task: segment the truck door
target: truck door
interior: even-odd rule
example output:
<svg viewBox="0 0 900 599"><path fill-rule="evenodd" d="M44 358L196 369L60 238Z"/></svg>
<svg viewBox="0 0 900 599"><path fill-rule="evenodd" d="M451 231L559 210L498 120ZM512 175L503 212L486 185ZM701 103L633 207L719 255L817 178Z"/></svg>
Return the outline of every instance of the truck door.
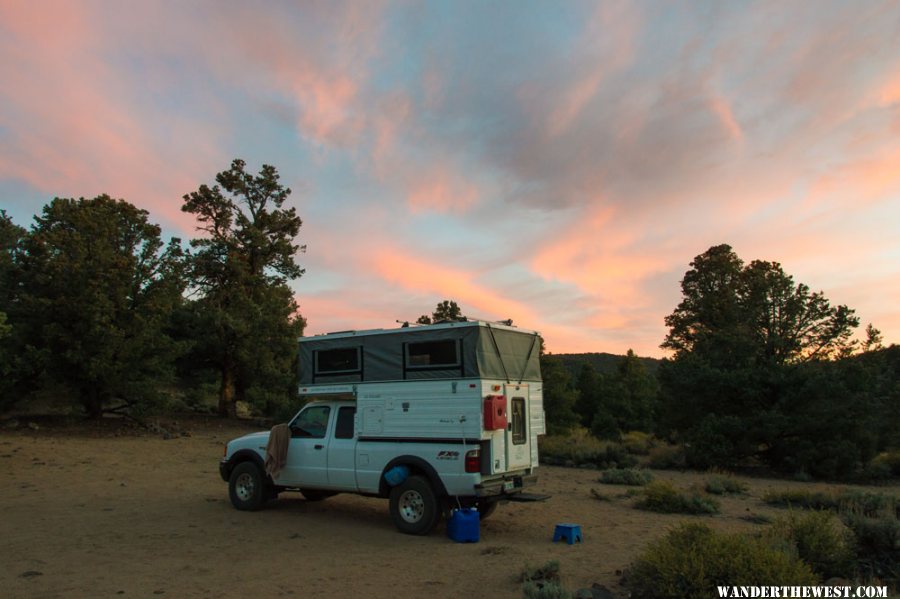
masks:
<svg viewBox="0 0 900 599"><path fill-rule="evenodd" d="M276 482L281 485L301 487L306 486L315 488L327 486L327 435L331 411L331 407L327 405L311 405L299 413L290 425L291 434L285 466Z"/></svg>
<svg viewBox="0 0 900 599"><path fill-rule="evenodd" d="M507 384L505 390L507 404L508 424L506 434L506 448L507 470L512 470L520 468L528 468L531 464L531 456L529 422L529 389L527 385L521 384Z"/></svg>

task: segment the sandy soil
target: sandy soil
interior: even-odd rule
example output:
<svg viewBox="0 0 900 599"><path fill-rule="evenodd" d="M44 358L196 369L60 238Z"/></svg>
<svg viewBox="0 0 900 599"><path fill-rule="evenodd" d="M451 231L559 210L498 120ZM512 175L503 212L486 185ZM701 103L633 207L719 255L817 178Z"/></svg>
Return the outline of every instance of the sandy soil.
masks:
<svg viewBox="0 0 900 599"><path fill-rule="evenodd" d="M564 586L573 590L597 582L617 591L619 574L646 544L686 517L651 514L633 509L623 487L601 485L596 471L542 466L537 492L553 495L547 503L505 504L481 526L481 542L462 545L447 539L443 525L427 538L398 534L389 518L387 501L343 494L314 504L287 493L263 512L245 513L232 509L216 467L226 440L250 430L244 425L194 421L180 426L188 435L167 440L156 434L121 431L118 426L46 428L0 431L0 596L9 597L314 597L521 597L520 573L524 565L560 560ZM722 529L750 529L756 526L741 518L753 514L776 515L780 511L763 505L760 498L768 488L825 486L746 478L750 495L724 499L722 515L696 518ZM551 543L555 522L581 523L584 544ZM697 473L659 472L654 474L686 488L707 478ZM601 502L590 495L592 488L614 498Z"/></svg>

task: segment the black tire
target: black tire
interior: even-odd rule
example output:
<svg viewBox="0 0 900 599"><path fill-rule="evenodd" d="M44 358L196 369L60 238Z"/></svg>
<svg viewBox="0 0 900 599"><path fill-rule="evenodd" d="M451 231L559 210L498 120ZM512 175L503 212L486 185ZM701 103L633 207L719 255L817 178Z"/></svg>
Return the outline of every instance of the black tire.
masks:
<svg viewBox="0 0 900 599"><path fill-rule="evenodd" d="M321 501L327 498L337 495L339 493L314 489L300 489L300 491L304 497L307 501L314 502Z"/></svg>
<svg viewBox="0 0 900 599"><path fill-rule="evenodd" d="M262 470L253 462L242 462L233 469L229 479L229 497L232 504L236 509L244 511L255 511L263 508L270 497L271 493L266 477Z"/></svg>
<svg viewBox="0 0 900 599"><path fill-rule="evenodd" d="M402 483L391 490L390 499L390 513L396 527L405 534L418 535L426 535L437 525L440 520L442 513L440 502L428 480L421 476L410 476Z"/></svg>
<svg viewBox="0 0 900 599"><path fill-rule="evenodd" d="M481 499L476 501L475 506L479 513L479 520L483 521L489 518L496 510L499 504L498 500Z"/></svg>

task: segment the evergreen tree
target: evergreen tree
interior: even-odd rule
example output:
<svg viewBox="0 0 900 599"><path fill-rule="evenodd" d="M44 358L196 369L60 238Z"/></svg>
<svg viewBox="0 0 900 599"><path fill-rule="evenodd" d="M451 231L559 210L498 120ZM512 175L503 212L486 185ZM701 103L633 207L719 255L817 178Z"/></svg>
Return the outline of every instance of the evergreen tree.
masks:
<svg viewBox="0 0 900 599"><path fill-rule="evenodd" d="M435 324L443 322L450 322L465 321L466 317L462 315L461 309L455 301L449 300L445 300L442 302L438 303L434 311L431 316L427 315L422 315L415 321L419 324Z"/></svg>
<svg viewBox="0 0 900 599"><path fill-rule="evenodd" d="M616 420L620 431L625 432L634 430L650 432L655 430L656 406L658 394L658 384L656 378L647 373L646 369L634 352L630 348L626 355L621 361L609 390L610 398L609 403L615 412Z"/></svg>
<svg viewBox="0 0 900 599"><path fill-rule="evenodd" d="M590 363L584 362L580 368L576 382L576 388L578 392L578 398L575 404L574 409L583 427L590 428L596 414L601 407L602 396L601 395L602 377Z"/></svg>
<svg viewBox="0 0 900 599"><path fill-rule="evenodd" d="M113 404L135 410L151 409L159 400L159 385L171 379L173 362L179 348L164 332L174 307L180 303L183 286L180 240L172 239L164 249L159 226L148 222L148 213L126 202L104 195L91 199L54 199L42 212L25 241L19 258L21 283L15 293L13 325L17 338L27 340L20 349L31 371L25 379L60 385L70 390L89 416L97 417Z"/></svg>
<svg viewBox="0 0 900 599"><path fill-rule="evenodd" d="M694 260L682 283L683 300L666 321L670 329L662 347L674 350L673 359L664 363L659 372L665 406L663 428L679 433L689 446L688 456L696 466L733 466L752 455L775 467L791 470L830 470L835 475L847 474L848 465L870 456L862 425L868 406L860 378L842 379L836 374L851 372L833 361L850 355L855 345L850 337L859 320L847 306L832 306L822 293L811 293L808 286L794 283L777 262L754 261L746 267L728 245L714 246ZM847 457L843 460L835 460L836 453Z"/></svg>
<svg viewBox="0 0 900 599"><path fill-rule="evenodd" d="M245 172L245 162L236 158L229 170L218 173L215 186L201 185L198 190L184 196L183 211L196 215L203 237L190 241L194 251L190 258L190 282L201 296L193 306L196 336L193 358L198 365L216 369L220 378L218 410L221 415L235 416L237 400L250 400L269 412L289 397L292 388L297 339L302 333L305 324L287 283L305 272L296 262L296 254L305 248L294 243L303 222L293 208L282 207L292 191L279 183L279 175L274 167L265 164L257 176Z"/></svg>
<svg viewBox="0 0 900 599"><path fill-rule="evenodd" d="M551 355L543 355L540 360L541 372L543 383L543 400L548 434L562 434L578 424L579 419L574 409L579 394L572 386L571 375L559 359Z"/></svg>
<svg viewBox="0 0 900 599"><path fill-rule="evenodd" d="M20 245L26 234L24 229L14 224L5 211L0 210L0 410L12 404L16 395L13 390L20 357L12 327L8 322L9 311L13 310L13 297L18 279L17 261Z"/></svg>

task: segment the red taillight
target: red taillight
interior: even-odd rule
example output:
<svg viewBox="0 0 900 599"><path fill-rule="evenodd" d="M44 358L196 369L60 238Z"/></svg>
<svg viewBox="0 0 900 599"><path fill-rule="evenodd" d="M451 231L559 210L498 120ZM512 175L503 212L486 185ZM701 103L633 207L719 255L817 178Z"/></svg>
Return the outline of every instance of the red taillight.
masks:
<svg viewBox="0 0 900 599"><path fill-rule="evenodd" d="M473 449L466 452L465 457L465 472L470 473L479 473L481 469L480 464L480 449Z"/></svg>

